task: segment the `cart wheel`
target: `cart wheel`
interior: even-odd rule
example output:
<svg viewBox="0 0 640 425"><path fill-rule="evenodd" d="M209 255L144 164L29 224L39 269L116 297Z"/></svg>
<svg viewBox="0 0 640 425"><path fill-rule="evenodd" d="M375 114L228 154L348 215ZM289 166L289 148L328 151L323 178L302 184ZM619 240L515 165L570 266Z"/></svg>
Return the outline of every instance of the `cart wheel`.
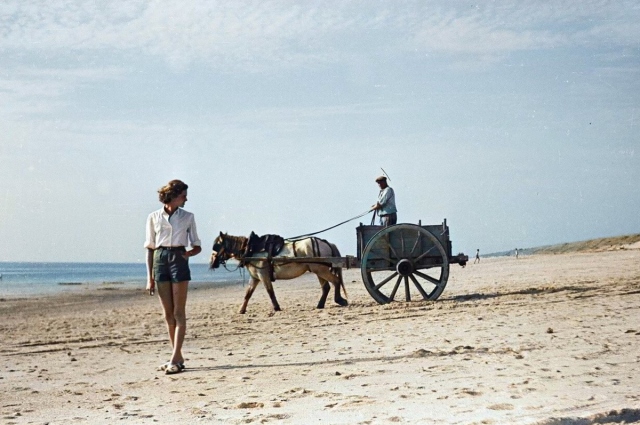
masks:
<svg viewBox="0 0 640 425"><path fill-rule="evenodd" d="M366 288L372 297L381 305L397 300L398 290L403 286L405 294L404 300L409 303L413 297L420 297L425 300L436 300L444 290L448 279L449 267L447 252L438 239L429 231L419 226L411 224L398 224L382 229L369 240L362 254L361 267L362 278Z"/></svg>

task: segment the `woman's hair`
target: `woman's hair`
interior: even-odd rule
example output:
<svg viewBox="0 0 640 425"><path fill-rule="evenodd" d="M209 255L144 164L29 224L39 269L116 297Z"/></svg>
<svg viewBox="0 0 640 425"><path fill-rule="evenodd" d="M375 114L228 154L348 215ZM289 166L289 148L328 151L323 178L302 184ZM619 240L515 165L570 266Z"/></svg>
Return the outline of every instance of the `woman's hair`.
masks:
<svg viewBox="0 0 640 425"><path fill-rule="evenodd" d="M164 204L168 204L175 198L181 194L184 191L188 189L188 185L181 181L176 179L171 181L166 185L158 190L159 198L160 202Z"/></svg>

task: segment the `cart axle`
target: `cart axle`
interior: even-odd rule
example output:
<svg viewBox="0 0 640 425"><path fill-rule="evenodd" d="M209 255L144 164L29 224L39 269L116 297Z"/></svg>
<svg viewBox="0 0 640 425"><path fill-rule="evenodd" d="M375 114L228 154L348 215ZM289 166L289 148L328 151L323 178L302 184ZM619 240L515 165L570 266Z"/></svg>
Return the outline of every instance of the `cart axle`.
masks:
<svg viewBox="0 0 640 425"><path fill-rule="evenodd" d="M407 276L411 275L414 271L415 270L414 265L412 261L408 259L402 259L397 263L396 267L396 271L402 276Z"/></svg>

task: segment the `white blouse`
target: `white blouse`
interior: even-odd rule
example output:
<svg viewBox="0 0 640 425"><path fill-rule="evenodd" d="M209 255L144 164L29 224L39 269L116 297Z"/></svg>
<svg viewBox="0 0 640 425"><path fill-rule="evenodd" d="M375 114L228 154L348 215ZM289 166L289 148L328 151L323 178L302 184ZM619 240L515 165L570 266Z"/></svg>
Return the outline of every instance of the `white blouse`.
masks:
<svg viewBox="0 0 640 425"><path fill-rule="evenodd" d="M179 208L170 216L165 212L164 207L148 215L146 226L146 238L144 247L150 249L155 249L159 247L196 246L200 246L201 242L197 233L194 215L191 213Z"/></svg>

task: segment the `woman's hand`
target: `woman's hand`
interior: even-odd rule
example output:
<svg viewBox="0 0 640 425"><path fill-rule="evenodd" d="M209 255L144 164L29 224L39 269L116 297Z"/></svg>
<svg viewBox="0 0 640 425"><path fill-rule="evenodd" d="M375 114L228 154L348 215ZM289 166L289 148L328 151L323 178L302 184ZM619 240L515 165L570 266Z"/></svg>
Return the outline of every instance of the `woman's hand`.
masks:
<svg viewBox="0 0 640 425"><path fill-rule="evenodd" d="M147 282L146 290L148 291L150 296L154 295L155 289L155 281L153 278L149 278Z"/></svg>
<svg viewBox="0 0 640 425"><path fill-rule="evenodd" d="M202 248L199 246L194 246L190 251L186 251L183 255L184 258L187 259L190 257L197 255L201 252Z"/></svg>

